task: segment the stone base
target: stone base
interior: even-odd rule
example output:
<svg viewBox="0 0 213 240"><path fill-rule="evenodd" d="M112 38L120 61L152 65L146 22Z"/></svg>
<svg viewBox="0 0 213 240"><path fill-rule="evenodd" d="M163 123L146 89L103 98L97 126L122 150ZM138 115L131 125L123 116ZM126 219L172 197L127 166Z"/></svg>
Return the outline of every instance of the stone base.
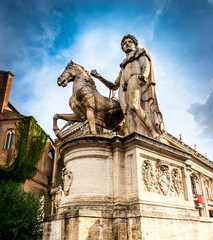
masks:
<svg viewBox="0 0 213 240"><path fill-rule="evenodd" d="M178 149L156 140L136 133L124 137L85 136L63 141L60 149L66 168L69 172L70 176L70 183L65 181L66 191L57 210L57 214L49 217L45 218L43 240L140 240L199 240L206 239L211 240L213 235L213 220L209 218L201 218L197 209L195 209L194 202L192 197L189 177L187 173L185 161L190 159L190 155Z"/></svg>
<svg viewBox="0 0 213 240"><path fill-rule="evenodd" d="M47 240L115 240L181 240L211 240L213 235L213 221L209 220L209 218L199 218L196 211L177 208L171 208L164 206L141 204L132 204L128 206L124 205L115 205L111 206L103 205L97 205L97 203L89 203L92 205L86 205L85 203L80 206L76 206L70 207L69 211L51 216L45 219L43 239Z"/></svg>

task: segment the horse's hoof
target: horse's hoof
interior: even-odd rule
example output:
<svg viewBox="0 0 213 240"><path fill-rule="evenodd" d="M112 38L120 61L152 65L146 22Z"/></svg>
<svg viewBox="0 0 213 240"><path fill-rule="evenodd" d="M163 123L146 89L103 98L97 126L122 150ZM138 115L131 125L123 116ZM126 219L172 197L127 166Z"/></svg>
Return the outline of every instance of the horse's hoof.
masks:
<svg viewBox="0 0 213 240"><path fill-rule="evenodd" d="M60 132L56 135L60 140L62 137L62 132Z"/></svg>
<svg viewBox="0 0 213 240"><path fill-rule="evenodd" d="M57 120L58 118L58 114L55 114L53 118L53 120Z"/></svg>

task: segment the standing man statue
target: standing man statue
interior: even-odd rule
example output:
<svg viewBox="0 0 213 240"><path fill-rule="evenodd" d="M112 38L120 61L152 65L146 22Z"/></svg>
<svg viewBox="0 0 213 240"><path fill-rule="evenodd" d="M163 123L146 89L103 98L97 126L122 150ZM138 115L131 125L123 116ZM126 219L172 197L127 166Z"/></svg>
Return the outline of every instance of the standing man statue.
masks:
<svg viewBox="0 0 213 240"><path fill-rule="evenodd" d="M153 69L150 55L145 48L138 48L138 42L136 38L132 35L129 34L124 36L121 42L121 48L126 53L126 57L120 65L121 69L119 74L114 84L113 83L105 79L99 74L94 70L91 71L91 75L97 78L110 89L115 90L119 89L119 99L122 110L125 117L125 122L128 134L136 131L152 137L157 139L162 133L162 128L163 120L162 115L159 109L155 91L155 82Z"/></svg>

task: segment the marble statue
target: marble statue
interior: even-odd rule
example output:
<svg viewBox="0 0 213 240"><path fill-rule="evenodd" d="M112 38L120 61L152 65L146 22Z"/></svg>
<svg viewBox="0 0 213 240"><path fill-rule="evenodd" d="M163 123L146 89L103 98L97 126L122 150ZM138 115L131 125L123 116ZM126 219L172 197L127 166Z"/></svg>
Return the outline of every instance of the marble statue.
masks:
<svg viewBox="0 0 213 240"><path fill-rule="evenodd" d="M121 48L126 53L126 57L120 66L121 68L120 72L114 84L113 83L105 79L95 70L91 70L91 75L97 78L110 89L115 90L119 89L119 99L122 110L125 117L125 122L128 134L136 131L152 137L157 138L162 134L162 130L163 118L161 113L159 109L155 91L155 82L153 68L151 58L149 54L146 49L142 48L138 48L138 42L136 38L129 34L124 36L121 42Z"/></svg>
<svg viewBox="0 0 213 240"><path fill-rule="evenodd" d="M74 113L68 114L55 114L53 121L53 129L57 137L60 138L62 137L62 131L58 128L57 123L57 119L63 119L69 123L78 122L82 122L88 120L91 134L97 134L96 125L95 119L101 121L104 125L106 129L114 130L122 122L124 118L123 113L121 109L119 101L113 98L108 98L102 95L97 91L95 83L93 79L89 73L85 68L71 60L66 67L63 73L59 77L57 82L59 86L66 87L69 82L73 82L73 88L72 95L69 101L69 104Z"/></svg>

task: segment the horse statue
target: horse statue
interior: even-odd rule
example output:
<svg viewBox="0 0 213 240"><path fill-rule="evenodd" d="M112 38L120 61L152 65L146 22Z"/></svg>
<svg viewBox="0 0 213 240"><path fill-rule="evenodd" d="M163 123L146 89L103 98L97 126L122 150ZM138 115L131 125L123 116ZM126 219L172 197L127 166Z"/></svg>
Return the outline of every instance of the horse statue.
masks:
<svg viewBox="0 0 213 240"><path fill-rule="evenodd" d="M62 119L66 121L70 124L76 122L82 122L88 119L90 134L97 134L96 125L96 119L104 123L106 129L113 130L123 121L124 117L121 109L120 104L116 99L110 98L103 96L97 91L95 83L93 79L89 73L85 68L71 60L68 64L63 72L59 77L57 81L59 86L66 87L69 82L73 82L73 88L72 95L69 101L69 105L74 113L68 114L56 114L53 118L53 129L56 135L60 139L62 136L62 129L60 130L57 125L57 120Z"/></svg>

